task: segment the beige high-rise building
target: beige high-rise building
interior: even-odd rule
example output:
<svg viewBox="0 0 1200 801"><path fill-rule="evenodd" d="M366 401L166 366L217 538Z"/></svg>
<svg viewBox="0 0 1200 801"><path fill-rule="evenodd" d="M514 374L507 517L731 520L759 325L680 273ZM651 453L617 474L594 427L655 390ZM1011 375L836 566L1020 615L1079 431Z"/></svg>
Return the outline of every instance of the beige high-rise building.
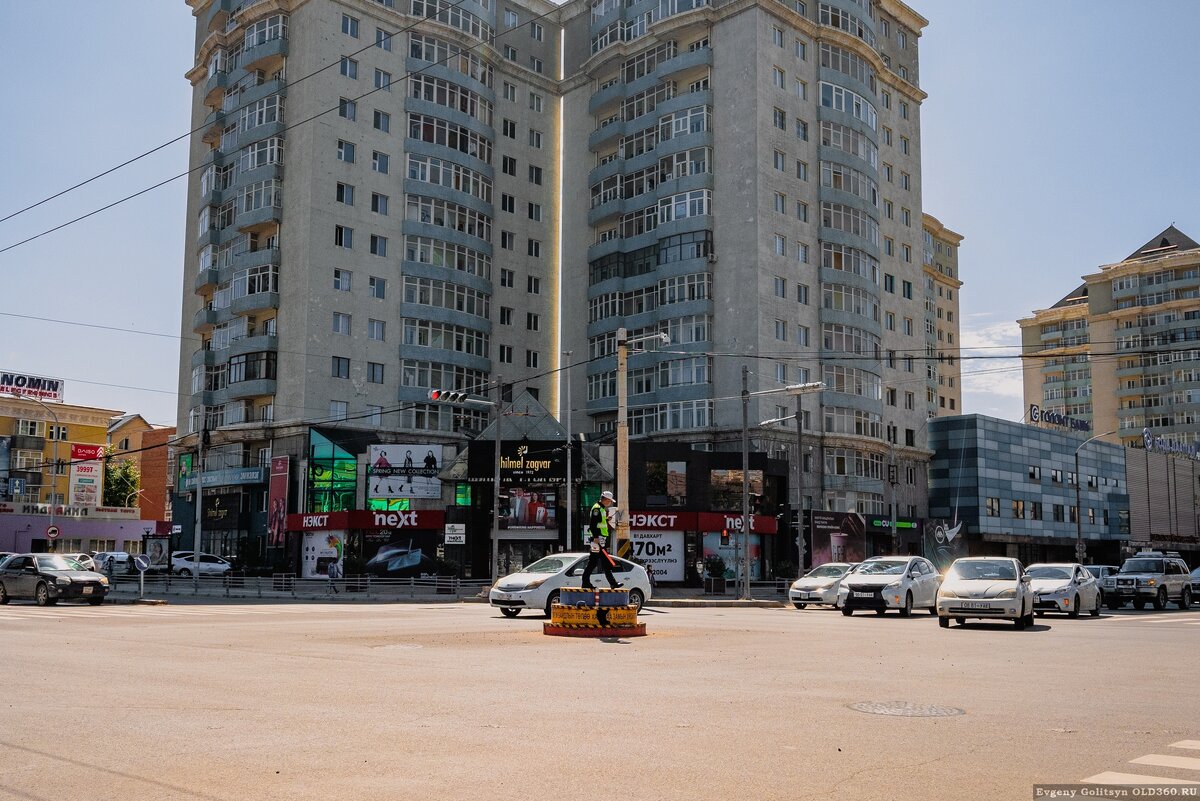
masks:
<svg viewBox="0 0 1200 801"><path fill-rule="evenodd" d="M1200 245L1172 225L1124 259L1083 276L1083 283L1050 307L1021 320L1025 404L1043 424L1080 428L1086 425L1094 434L1116 433L1104 439L1129 445L1141 445L1145 432L1172 444L1195 445L1200 437Z"/></svg>
<svg viewBox="0 0 1200 801"><path fill-rule="evenodd" d="M924 214L924 259L926 310L926 333L927 347L935 351L938 358L936 376L930 375L927 391L933 393L928 400L936 397L937 416L951 416L962 414L961 362L958 355L960 347L959 291L962 285L959 275L958 255L963 236L947 228L935 216Z"/></svg>

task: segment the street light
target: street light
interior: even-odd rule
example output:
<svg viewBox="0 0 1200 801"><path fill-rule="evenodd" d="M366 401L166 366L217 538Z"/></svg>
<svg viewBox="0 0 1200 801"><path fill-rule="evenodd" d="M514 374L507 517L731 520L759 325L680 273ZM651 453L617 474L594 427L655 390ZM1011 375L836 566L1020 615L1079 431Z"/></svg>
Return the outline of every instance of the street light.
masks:
<svg viewBox="0 0 1200 801"><path fill-rule="evenodd" d="M628 512L628 479L629 449L627 411L627 377L628 345L635 343L653 340L665 346L670 344L670 336L664 332L628 338L627 328L622 327L617 330L617 383L618 405L617 432L617 496L619 503L625 504ZM617 547L616 551L619 555L622 544L630 540L628 513L617 516Z"/></svg>
<svg viewBox="0 0 1200 801"><path fill-rule="evenodd" d="M491 401L481 398L471 397L467 392L436 389L430 390L428 395L431 401L483 406L493 408L495 416L494 447L495 451L494 468L491 537L492 541L491 578L493 585L498 579L498 562L499 558L498 547L499 523L501 438L502 379L499 375L494 375L496 386L496 401Z"/></svg>
<svg viewBox="0 0 1200 801"><path fill-rule="evenodd" d="M1077 562L1083 564L1086 554L1086 550L1083 539L1082 530L1081 497L1081 479L1079 455L1080 450L1089 443L1094 440L1117 433L1115 430L1092 436L1077 447L1074 454L1075 474L1075 488L1076 502L1075 507L1076 515L1076 543L1075 547Z"/></svg>
<svg viewBox="0 0 1200 801"><path fill-rule="evenodd" d="M750 566L749 549L751 529L751 520L749 504L749 461L748 410L749 398L767 395L786 393L797 397L797 410L796 417L799 431L801 428L799 399L801 395L822 390L826 386L821 382L813 382L791 385L775 389L752 392L748 391L748 367L743 366L742 371L742 514L743 576L741 599L750 599ZM802 462L802 456L798 454L798 462Z"/></svg>

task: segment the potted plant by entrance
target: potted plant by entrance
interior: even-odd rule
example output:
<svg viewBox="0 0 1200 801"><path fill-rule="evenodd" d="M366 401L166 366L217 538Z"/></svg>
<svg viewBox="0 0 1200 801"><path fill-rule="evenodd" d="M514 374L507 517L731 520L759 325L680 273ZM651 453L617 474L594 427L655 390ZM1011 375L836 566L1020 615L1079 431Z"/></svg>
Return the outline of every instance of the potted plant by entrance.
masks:
<svg viewBox="0 0 1200 801"><path fill-rule="evenodd" d="M726 581L725 576L726 564L723 558L715 553L705 558L704 563L706 575L705 580L705 594L724 594L726 590Z"/></svg>

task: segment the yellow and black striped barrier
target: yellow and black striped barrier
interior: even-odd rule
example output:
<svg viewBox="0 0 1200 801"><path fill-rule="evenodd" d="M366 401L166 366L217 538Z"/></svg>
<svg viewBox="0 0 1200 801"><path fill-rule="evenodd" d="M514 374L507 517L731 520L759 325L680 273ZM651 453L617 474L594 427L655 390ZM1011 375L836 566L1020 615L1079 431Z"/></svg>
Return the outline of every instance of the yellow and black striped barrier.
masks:
<svg viewBox="0 0 1200 801"><path fill-rule="evenodd" d="M637 621L638 608L630 603L629 592L626 588L605 589L563 588L559 594L559 602L551 605L551 620L542 627L545 635L575 637L621 637L646 636L646 625Z"/></svg>
<svg viewBox="0 0 1200 801"><path fill-rule="evenodd" d="M631 605L618 607L601 608L593 607L576 607L559 604L553 604L551 610L551 623L555 625L577 627L593 627L606 625L613 626L631 626L637 624L637 608ZM601 612L605 619L601 620Z"/></svg>

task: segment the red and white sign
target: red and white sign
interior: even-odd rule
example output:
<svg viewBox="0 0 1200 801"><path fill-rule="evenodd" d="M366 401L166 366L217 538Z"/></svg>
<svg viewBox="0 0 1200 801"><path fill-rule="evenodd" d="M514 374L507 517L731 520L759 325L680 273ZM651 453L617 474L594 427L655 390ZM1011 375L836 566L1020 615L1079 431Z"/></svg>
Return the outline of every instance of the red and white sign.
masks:
<svg viewBox="0 0 1200 801"><path fill-rule="evenodd" d="M733 512L660 512L636 511L629 514L629 523L632 530L692 531L717 532L724 530L740 532L743 524L741 515ZM777 534L777 521L775 517L764 515L751 515L751 528L754 533L767 534Z"/></svg>
<svg viewBox="0 0 1200 801"><path fill-rule="evenodd" d="M96 507L100 505L103 477L103 459L104 445L91 445L71 444L71 464L69 484L69 505L87 507Z"/></svg>
<svg viewBox="0 0 1200 801"><path fill-rule="evenodd" d="M445 510L386 511L355 510L329 513L292 514L287 516L287 531L314 531L360 529L407 529L422 530L443 529L445 522Z"/></svg>
<svg viewBox="0 0 1200 801"><path fill-rule="evenodd" d="M49 525L46 530L46 537L52 540L55 539L59 536L60 532L59 528L54 525Z"/></svg>

